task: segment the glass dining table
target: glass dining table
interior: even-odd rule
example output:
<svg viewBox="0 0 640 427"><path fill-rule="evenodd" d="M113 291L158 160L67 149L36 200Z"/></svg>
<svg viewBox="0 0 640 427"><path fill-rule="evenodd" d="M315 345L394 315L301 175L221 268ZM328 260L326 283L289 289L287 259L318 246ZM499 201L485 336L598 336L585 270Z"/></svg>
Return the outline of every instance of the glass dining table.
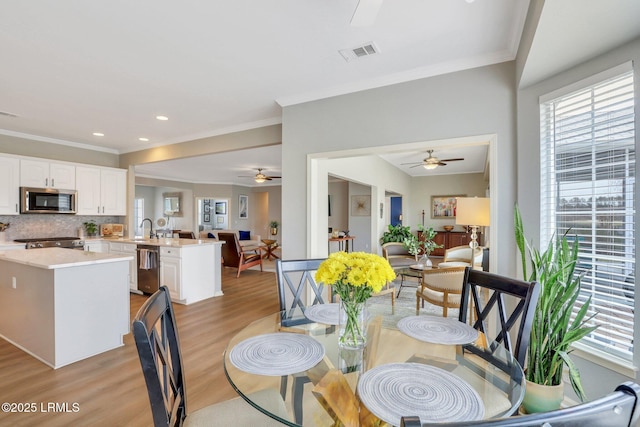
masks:
<svg viewBox="0 0 640 427"><path fill-rule="evenodd" d="M518 363L501 344L487 341L483 335L454 319L429 315L411 316L387 305L382 311L370 310L367 331L367 342L364 349L344 349L338 345L337 304L325 304L315 309L307 309L307 317L301 309L275 313L253 322L238 332L229 342L224 355L225 374L233 388L250 404L267 415L289 426L332 426L338 421L345 425L399 425L401 416L419 416L422 422L440 423L509 416L518 409L524 394L524 374ZM279 389L291 418L280 419L268 406L252 400L252 393L267 388ZM355 420L347 420L349 409L353 409ZM467 328L461 335L459 328Z"/></svg>

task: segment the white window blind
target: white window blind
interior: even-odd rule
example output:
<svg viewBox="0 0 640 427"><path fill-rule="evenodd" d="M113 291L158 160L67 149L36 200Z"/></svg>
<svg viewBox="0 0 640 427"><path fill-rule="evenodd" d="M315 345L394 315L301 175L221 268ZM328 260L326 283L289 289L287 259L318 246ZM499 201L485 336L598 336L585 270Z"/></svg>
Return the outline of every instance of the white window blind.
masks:
<svg viewBox="0 0 640 427"><path fill-rule="evenodd" d="M580 342L627 360L632 360L633 350L635 244L634 240L635 220L635 140L634 117L634 84L632 71L628 71L541 103L541 247L545 248L550 239L567 231L579 240L579 263L576 270L584 274L579 305L591 296L591 309L597 313L595 321L601 327ZM574 313L580 308L575 306Z"/></svg>

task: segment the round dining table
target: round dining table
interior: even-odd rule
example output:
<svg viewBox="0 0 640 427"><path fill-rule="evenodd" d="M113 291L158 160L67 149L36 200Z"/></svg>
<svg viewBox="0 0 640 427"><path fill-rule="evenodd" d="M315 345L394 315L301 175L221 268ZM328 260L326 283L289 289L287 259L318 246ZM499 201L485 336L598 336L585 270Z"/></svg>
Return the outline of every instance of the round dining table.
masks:
<svg viewBox="0 0 640 427"><path fill-rule="evenodd" d="M385 305L369 311L365 349L349 349L338 346L337 303L273 313L242 328L228 343L224 357L224 369L229 382L239 395L255 408L288 426L332 426L338 421L346 426L399 425L401 416L419 416L422 422L443 423L455 421L504 417L516 413L524 394L524 374L519 364L501 344L489 342L483 334L465 336L471 328L455 319L425 314L414 316L399 308ZM252 393L272 387L280 391L290 415L288 419L279 418L269 406L252 400ZM462 337L457 331L465 327Z"/></svg>

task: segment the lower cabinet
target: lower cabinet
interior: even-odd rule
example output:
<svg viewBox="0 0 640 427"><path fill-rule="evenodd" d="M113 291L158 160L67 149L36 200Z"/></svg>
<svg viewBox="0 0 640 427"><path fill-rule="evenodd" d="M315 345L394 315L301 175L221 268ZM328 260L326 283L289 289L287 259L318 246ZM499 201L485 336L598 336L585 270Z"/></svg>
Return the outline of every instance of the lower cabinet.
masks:
<svg viewBox="0 0 640 427"><path fill-rule="evenodd" d="M169 289L170 295L173 299L179 300L183 300L184 298L182 287L182 281L181 264L182 266L181 252L180 248L160 247L160 285L165 286Z"/></svg>
<svg viewBox="0 0 640 427"><path fill-rule="evenodd" d="M123 255L128 255L133 256L133 260L129 261L129 282L130 290L136 292L138 291L137 282L137 275L138 271L137 260L137 245L133 243L113 242L103 242L109 246L108 252L112 254Z"/></svg>
<svg viewBox="0 0 640 427"><path fill-rule="evenodd" d="M108 253L109 251L109 246L108 242L98 241L85 241L84 248L85 251L95 252L102 253Z"/></svg>

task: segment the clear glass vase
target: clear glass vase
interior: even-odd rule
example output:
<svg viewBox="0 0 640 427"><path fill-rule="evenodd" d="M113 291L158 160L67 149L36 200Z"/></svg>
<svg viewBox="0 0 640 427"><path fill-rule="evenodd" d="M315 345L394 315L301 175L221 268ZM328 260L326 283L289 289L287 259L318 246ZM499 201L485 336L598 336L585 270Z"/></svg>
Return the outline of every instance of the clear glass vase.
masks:
<svg viewBox="0 0 640 427"><path fill-rule="evenodd" d="M364 348L366 344L366 322L367 318L366 307L366 302L359 303L347 300L341 300L340 305L339 328L339 339L338 343L340 348L357 350Z"/></svg>
<svg viewBox="0 0 640 427"><path fill-rule="evenodd" d="M431 261L426 253L424 253L420 259L418 261L418 266L423 269L426 268L431 268L432 266L432 261Z"/></svg>

